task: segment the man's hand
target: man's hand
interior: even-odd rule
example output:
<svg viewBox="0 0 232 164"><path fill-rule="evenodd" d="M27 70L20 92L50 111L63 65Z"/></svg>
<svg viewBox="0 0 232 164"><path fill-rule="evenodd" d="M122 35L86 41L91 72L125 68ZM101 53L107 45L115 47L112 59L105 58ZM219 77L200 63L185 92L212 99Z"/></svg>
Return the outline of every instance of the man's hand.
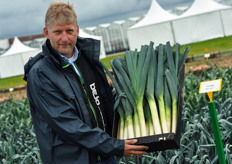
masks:
<svg viewBox="0 0 232 164"><path fill-rule="evenodd" d="M150 147L139 145L135 145L133 144L137 143L137 139L133 139L131 140L125 140L124 154L122 155L130 157L139 156L146 154L147 154L147 152L143 150L146 150Z"/></svg>

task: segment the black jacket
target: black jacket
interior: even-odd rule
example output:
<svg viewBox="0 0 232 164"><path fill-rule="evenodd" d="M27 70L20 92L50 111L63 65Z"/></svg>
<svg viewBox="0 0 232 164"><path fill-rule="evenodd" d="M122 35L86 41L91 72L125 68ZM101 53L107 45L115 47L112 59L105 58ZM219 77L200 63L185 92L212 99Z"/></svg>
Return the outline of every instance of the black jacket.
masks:
<svg viewBox="0 0 232 164"><path fill-rule="evenodd" d="M27 91L33 123L43 162L46 164L58 163L56 164L90 164L96 163L96 158L97 154L108 156L116 155L121 156L124 150L124 141L113 138L109 136L110 131L106 132L99 128L94 128L91 122L92 121L83 96L83 89L76 83L80 83L74 72L62 67L67 64L62 60L60 60L60 56L49 47L50 43L48 39L43 46L42 53L41 53L29 60L25 67L25 80L27 80ZM98 91L104 101L105 114L107 117L107 125L112 131L113 109L113 97L104 73L99 61L100 50L99 41L91 39L85 39L78 37L77 40L77 46L82 55L84 55L94 68L93 70L101 84Z"/></svg>

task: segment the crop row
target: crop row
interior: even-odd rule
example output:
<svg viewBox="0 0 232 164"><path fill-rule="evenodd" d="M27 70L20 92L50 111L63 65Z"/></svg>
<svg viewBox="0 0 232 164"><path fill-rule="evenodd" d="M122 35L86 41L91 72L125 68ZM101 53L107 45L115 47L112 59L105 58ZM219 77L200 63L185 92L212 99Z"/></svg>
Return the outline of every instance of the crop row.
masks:
<svg viewBox="0 0 232 164"><path fill-rule="evenodd" d="M147 164L152 163L163 164L167 163L172 164L190 163L199 164L197 163L211 164L218 163L218 159L209 112L208 105L209 100L206 94L199 94L198 91L200 82L203 81L222 78L222 90L214 93L213 98L216 106L225 154L227 163L232 162L232 85L231 81L232 77L232 68L223 69L219 68L216 68L211 71L203 72L202 76L196 76L190 73L185 79L184 84L184 96L181 127L181 145L179 150L169 150L151 153L147 154L142 157L132 158L125 158L118 159L118 162L122 164L127 163L136 163ZM19 101L4 102L0 104L0 163L6 164L10 164L14 163L19 164L37 164L41 163L38 147L30 115L29 104L27 99Z"/></svg>

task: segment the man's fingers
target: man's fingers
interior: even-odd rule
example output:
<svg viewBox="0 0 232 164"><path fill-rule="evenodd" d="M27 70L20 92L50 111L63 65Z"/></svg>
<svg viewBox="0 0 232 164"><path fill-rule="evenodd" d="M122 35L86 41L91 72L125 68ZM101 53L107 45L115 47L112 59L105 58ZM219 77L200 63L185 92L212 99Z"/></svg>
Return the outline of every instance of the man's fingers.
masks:
<svg viewBox="0 0 232 164"><path fill-rule="evenodd" d="M142 145L135 145L136 142L137 144L137 139L132 139L134 140L125 140L125 143L124 156L130 156L128 157L136 156L140 156L146 154L148 153L144 150L146 150L150 147Z"/></svg>
<svg viewBox="0 0 232 164"><path fill-rule="evenodd" d="M132 139L134 140L125 140L125 144L127 145L129 149L134 150L146 150L150 147L147 146L141 145L135 145L133 144L137 143L138 140L136 139Z"/></svg>
<svg viewBox="0 0 232 164"><path fill-rule="evenodd" d="M125 144L127 144L131 145L137 143L139 141L136 139L133 139L129 140L125 140Z"/></svg>
<svg viewBox="0 0 232 164"><path fill-rule="evenodd" d="M146 150L150 147L147 146L139 145L130 145L129 148L131 150L136 150L137 151L142 150Z"/></svg>

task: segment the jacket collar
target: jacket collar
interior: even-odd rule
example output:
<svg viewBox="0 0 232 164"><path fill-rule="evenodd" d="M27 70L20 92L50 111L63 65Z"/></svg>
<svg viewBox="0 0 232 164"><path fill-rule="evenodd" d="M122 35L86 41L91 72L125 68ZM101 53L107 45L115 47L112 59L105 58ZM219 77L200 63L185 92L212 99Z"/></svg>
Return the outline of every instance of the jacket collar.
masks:
<svg viewBox="0 0 232 164"><path fill-rule="evenodd" d="M55 49L52 48L54 47L52 47L49 39L48 38L42 47L43 52L45 53L42 53L46 56L50 56L54 61L56 63L59 65L63 66L62 67L66 65L67 65L67 64L58 53Z"/></svg>
<svg viewBox="0 0 232 164"><path fill-rule="evenodd" d="M100 52L100 42L101 41L90 38L86 38L78 37L77 39L77 43L76 45L79 50L80 52L81 50L81 54L85 55L92 63L97 63L99 62Z"/></svg>

